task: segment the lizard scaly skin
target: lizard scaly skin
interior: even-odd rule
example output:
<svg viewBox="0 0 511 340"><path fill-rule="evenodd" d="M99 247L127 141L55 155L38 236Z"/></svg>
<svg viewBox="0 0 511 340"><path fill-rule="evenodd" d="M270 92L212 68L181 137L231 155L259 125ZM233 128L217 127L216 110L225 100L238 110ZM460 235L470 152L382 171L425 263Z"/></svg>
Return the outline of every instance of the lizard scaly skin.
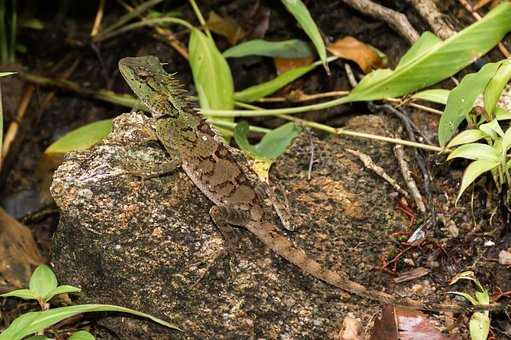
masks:
<svg viewBox="0 0 511 340"><path fill-rule="evenodd" d="M120 72L134 92L147 107L156 120L156 136L171 156L176 159L193 182L215 205L211 209L210 213L214 221L226 238L232 237L232 225L246 228L271 249L309 274L334 286L359 296L382 302L410 308L437 311L463 311L501 308L498 304L473 307L452 304L429 304L406 298L396 297L380 291L371 290L349 279L345 273L333 271L324 267L280 233L277 227L278 217L266 192L260 188L264 185L246 164L241 153L237 150L225 144L202 115L196 109L177 80L163 69L156 56L123 58L119 63Z"/></svg>

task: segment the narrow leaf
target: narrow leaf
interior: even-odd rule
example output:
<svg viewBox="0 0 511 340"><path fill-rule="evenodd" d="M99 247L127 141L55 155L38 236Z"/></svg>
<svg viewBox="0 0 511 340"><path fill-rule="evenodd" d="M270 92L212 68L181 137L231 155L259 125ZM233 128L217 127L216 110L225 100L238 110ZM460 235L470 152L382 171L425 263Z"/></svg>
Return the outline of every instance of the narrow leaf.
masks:
<svg viewBox="0 0 511 340"><path fill-rule="evenodd" d="M325 45L318 28L315 23L310 14L310 13L304 3L300 0L282 0L282 2L287 9L295 18L305 32L309 37L315 46L318 54L326 70L328 70L327 55Z"/></svg>
<svg viewBox="0 0 511 340"><path fill-rule="evenodd" d="M0 297L16 297L27 300L36 300L40 297L38 295L34 294L31 290L27 289L19 289L7 293L1 294Z"/></svg>
<svg viewBox="0 0 511 340"><path fill-rule="evenodd" d="M481 124L479 127L479 129L495 140L498 136L503 137L504 133L500 126L498 122L499 121L495 119L491 121L492 122Z"/></svg>
<svg viewBox="0 0 511 340"><path fill-rule="evenodd" d="M440 104L446 104L449 96L450 90L442 89L429 89L431 90L426 90L416 93L412 96L413 99L417 99L424 100Z"/></svg>
<svg viewBox="0 0 511 340"><path fill-rule="evenodd" d="M296 68L285 72L281 74L275 78L267 82L252 86L241 91L236 92L234 95L235 100L247 102L252 102L271 94L290 83L299 78L313 69L318 65L312 64L310 65Z"/></svg>
<svg viewBox="0 0 511 340"><path fill-rule="evenodd" d="M405 54L400 60L399 64L398 64L397 68L401 67L431 50L436 46L442 43L442 39L441 39L434 34L426 30Z"/></svg>
<svg viewBox="0 0 511 340"><path fill-rule="evenodd" d="M476 299L470 295L466 293L460 292L448 292L448 293L461 296L468 300L470 302L474 305L476 305L478 304Z"/></svg>
<svg viewBox="0 0 511 340"><path fill-rule="evenodd" d="M493 116L497 103L506 85L511 78L511 60L504 60L500 67L493 77L489 82L484 92L484 106L487 113L491 116Z"/></svg>
<svg viewBox="0 0 511 340"><path fill-rule="evenodd" d="M61 307L39 312L30 312L22 315L13 321L6 330L0 333L0 340L21 340L22 338L45 329L65 319L82 313L91 312L118 312L127 313L150 319L159 324L173 329L180 330L176 326L167 322L145 313L139 312L128 308L112 305L90 304Z"/></svg>
<svg viewBox="0 0 511 340"><path fill-rule="evenodd" d="M460 124L471 110L477 97L481 94L491 78L495 75L500 63L490 63L483 66L479 72L470 74L464 77L458 86L452 90L449 96L445 110L440 119L438 131L439 145L444 146L453 135Z"/></svg>
<svg viewBox="0 0 511 340"><path fill-rule="evenodd" d="M466 169L463 177L459 193L456 199L456 204L459 199L468 186L474 182L480 175L497 167L501 163L497 161L481 160L476 160L469 165Z"/></svg>
<svg viewBox="0 0 511 340"><path fill-rule="evenodd" d="M234 138L236 142L240 149L244 151L250 155L255 159L257 153L255 147L248 142L249 125L247 122L243 121L236 125L233 132L234 132Z"/></svg>
<svg viewBox="0 0 511 340"><path fill-rule="evenodd" d="M452 147L464 144L472 143L476 141L485 137L486 135L481 131L477 129L469 129L463 131L457 135L451 140L447 146L447 148L452 148Z"/></svg>
<svg viewBox="0 0 511 340"><path fill-rule="evenodd" d="M450 160L454 158L464 158L474 160L480 160L499 161L499 155L494 148L486 144L478 143L471 143L462 145L457 148L450 153L447 159Z"/></svg>
<svg viewBox="0 0 511 340"><path fill-rule="evenodd" d="M313 54L311 49L308 43L302 40L297 39L293 39L281 41L270 41L259 39L255 39L242 43L241 43L228 49L223 52L223 56L226 58L236 58L248 56L260 56L286 58L300 58L311 57Z"/></svg>
<svg viewBox="0 0 511 340"><path fill-rule="evenodd" d="M502 139L502 146L504 153L508 153L507 152L511 146L511 128L508 128L505 133L503 138Z"/></svg>
<svg viewBox="0 0 511 340"><path fill-rule="evenodd" d="M495 111L496 117L496 119L500 121L501 120L507 120L511 119L511 112L505 110L499 107L497 107Z"/></svg>
<svg viewBox="0 0 511 340"><path fill-rule="evenodd" d="M29 288L33 293L38 295L41 297L45 296L57 287L58 283L57 279L54 273L50 267L46 265L39 265L32 274L29 284Z"/></svg>
<svg viewBox="0 0 511 340"><path fill-rule="evenodd" d="M192 29L189 42L189 60L193 75L194 81L199 97L201 109L225 109L229 110L234 108L234 90L233 81L230 69L225 59L215 45L214 41L197 29ZM233 121L233 118L221 118L227 121Z"/></svg>
<svg viewBox="0 0 511 340"><path fill-rule="evenodd" d="M90 333L86 331L81 330L74 333L67 339L70 340L95 340L95 337Z"/></svg>
<svg viewBox="0 0 511 340"><path fill-rule="evenodd" d="M44 298L47 301L51 300L54 296L61 294L68 293L76 293L81 291L81 289L73 286L67 285L61 285L56 288L47 294Z"/></svg>
<svg viewBox="0 0 511 340"><path fill-rule="evenodd" d="M53 143L45 150L45 154L49 155L54 154L62 154L67 152L87 149L103 139L111 132L112 126L112 119L107 119L87 124L68 133Z"/></svg>

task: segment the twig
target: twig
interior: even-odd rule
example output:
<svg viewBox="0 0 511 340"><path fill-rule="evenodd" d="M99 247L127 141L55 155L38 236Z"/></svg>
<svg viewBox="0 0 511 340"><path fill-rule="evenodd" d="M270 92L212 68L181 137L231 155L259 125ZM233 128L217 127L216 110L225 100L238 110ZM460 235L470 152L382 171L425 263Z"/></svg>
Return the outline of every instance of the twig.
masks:
<svg viewBox="0 0 511 340"><path fill-rule="evenodd" d="M478 21L482 19L482 18L472 7L466 0L458 0L461 5ZM511 54L504 44L500 42L498 45L498 47L501 52L506 58L510 58Z"/></svg>
<svg viewBox="0 0 511 340"><path fill-rule="evenodd" d="M420 15L429 25L437 36L444 40L450 37L456 33L456 32L451 26L445 19L447 16L440 12L437 7L435 3L431 0L407 0L417 11Z"/></svg>
<svg viewBox="0 0 511 340"><path fill-rule="evenodd" d="M104 12L105 0L100 0L99 3L97 12L90 35L91 37L92 38L98 34L101 24Z"/></svg>
<svg viewBox="0 0 511 340"><path fill-rule="evenodd" d="M347 5L367 15L385 22L405 38L412 44L419 38L419 35L410 23L405 15L403 14L368 0L341 0Z"/></svg>
<svg viewBox="0 0 511 340"><path fill-rule="evenodd" d="M297 94L298 91L293 91L286 97L266 97L258 99L257 101L262 103L267 102L284 102L288 101L293 102L302 102L331 97L340 97L348 95L351 91L332 91L320 93L312 94L306 94L302 92Z"/></svg>
<svg viewBox="0 0 511 340"><path fill-rule="evenodd" d="M394 153L398 161L403 177L408 188L415 202L417 207L422 214L426 213L426 208L422 199L422 197L412 176L408 164L405 160L404 150L402 145L394 145Z"/></svg>
<svg viewBox="0 0 511 340"><path fill-rule="evenodd" d="M409 196L408 192L401 188L396 180L387 174L383 168L374 163L374 162L370 156L359 151L350 149L346 149L346 151L352 154L357 157L361 160L365 167L371 170L381 177L386 181L397 191L404 196L408 198Z"/></svg>
<svg viewBox="0 0 511 340"><path fill-rule="evenodd" d="M351 67L348 63L344 63L344 66L347 77L350 84L354 89L356 87L358 83L356 79L355 78L353 71Z"/></svg>

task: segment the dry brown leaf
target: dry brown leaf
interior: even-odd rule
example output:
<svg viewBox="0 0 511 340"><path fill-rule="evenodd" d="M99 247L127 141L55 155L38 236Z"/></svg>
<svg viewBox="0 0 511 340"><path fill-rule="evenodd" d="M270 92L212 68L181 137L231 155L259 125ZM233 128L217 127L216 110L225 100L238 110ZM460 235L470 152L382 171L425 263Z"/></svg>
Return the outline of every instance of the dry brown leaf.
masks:
<svg viewBox="0 0 511 340"><path fill-rule="evenodd" d="M235 44L239 41L245 36L245 32L241 26L233 19L229 17L222 17L217 14L213 11L211 11L206 24L210 30L227 38L227 39L231 45Z"/></svg>
<svg viewBox="0 0 511 340"><path fill-rule="evenodd" d="M0 208L0 293L19 288L27 287L33 269L38 265L44 262L42 256L40 255L30 229L13 218Z"/></svg>
<svg viewBox="0 0 511 340"><path fill-rule="evenodd" d="M304 66L310 65L313 61L313 57L308 57L304 58L274 58L274 61L277 73L279 75L293 69Z"/></svg>
<svg viewBox="0 0 511 340"><path fill-rule="evenodd" d="M353 61L358 64L364 73L367 73L375 68L381 68L383 64L382 60L375 50L368 45L350 36L349 36L339 39L327 47L327 50L335 56Z"/></svg>
<svg viewBox="0 0 511 340"><path fill-rule="evenodd" d="M375 320L370 340L457 340L461 339L457 336L445 336L434 326L424 313L416 310L410 310L389 305L385 305L382 314L381 318Z"/></svg>

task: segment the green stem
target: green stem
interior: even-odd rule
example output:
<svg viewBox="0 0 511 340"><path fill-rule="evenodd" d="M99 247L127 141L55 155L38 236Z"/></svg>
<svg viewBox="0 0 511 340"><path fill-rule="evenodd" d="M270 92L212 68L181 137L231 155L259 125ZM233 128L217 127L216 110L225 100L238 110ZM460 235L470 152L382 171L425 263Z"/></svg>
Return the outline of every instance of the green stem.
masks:
<svg viewBox="0 0 511 340"><path fill-rule="evenodd" d="M213 40L211 33L203 16L200 10L195 1L196 0L189 0L189 2L201 26L205 28L204 29L208 37L212 40Z"/></svg>
<svg viewBox="0 0 511 340"><path fill-rule="evenodd" d="M118 29L105 34L101 34L96 37L95 41L98 42L106 40L125 32L128 31L146 26L153 26L166 23L178 24L186 27L191 30L194 28L191 24L182 19L176 18L163 17L165 18L158 18L142 20L138 22L124 26Z"/></svg>

